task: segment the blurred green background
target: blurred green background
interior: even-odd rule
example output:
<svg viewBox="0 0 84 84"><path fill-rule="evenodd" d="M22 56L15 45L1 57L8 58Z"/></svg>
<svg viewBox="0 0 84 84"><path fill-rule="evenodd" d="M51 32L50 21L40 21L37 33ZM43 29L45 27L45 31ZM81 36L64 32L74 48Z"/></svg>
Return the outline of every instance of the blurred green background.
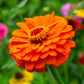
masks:
<svg viewBox="0 0 84 84"><path fill-rule="evenodd" d="M16 63L14 59L13 61L11 58L11 54L10 56L9 53L8 47L9 43L8 41L10 37L11 39L12 35L11 33L16 29L18 29L18 27L16 25L17 22L21 22L22 20L24 23L24 19L25 17L29 18L27 17L32 17L42 15L48 14L49 12L49 14L53 11L55 11L55 15L57 15L61 16L60 10L61 6L67 3L68 2L72 4L76 4L81 2L81 0L0 0L0 23L3 23L8 27L9 31L8 35L4 38L3 39L0 43L0 84L9 84L9 79L14 75L18 68ZM72 49L72 52L69 59L65 64L66 67L67 65L68 71L68 82L65 84L84 84L84 66L79 64L78 61L79 57L81 56L84 49L84 29L81 30L77 31L76 30L76 35L73 39L76 43L76 48ZM34 72L34 80L31 82L34 84L50 84L50 81L48 77L46 75L45 77L45 72L41 73ZM66 77L65 76L66 72L64 70L64 66L63 64L57 68L59 72L66 81Z"/></svg>

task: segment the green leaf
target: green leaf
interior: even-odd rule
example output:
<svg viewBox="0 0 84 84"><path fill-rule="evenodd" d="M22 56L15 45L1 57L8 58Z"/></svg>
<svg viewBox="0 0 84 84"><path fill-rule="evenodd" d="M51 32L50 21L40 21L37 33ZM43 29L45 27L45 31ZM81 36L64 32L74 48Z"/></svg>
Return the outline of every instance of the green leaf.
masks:
<svg viewBox="0 0 84 84"><path fill-rule="evenodd" d="M10 59L6 64L1 67L1 69L7 69L5 68L9 69L15 66L16 64L15 60Z"/></svg>
<svg viewBox="0 0 84 84"><path fill-rule="evenodd" d="M23 8L21 7L25 6L28 1L29 0L23 0L19 3L18 8Z"/></svg>

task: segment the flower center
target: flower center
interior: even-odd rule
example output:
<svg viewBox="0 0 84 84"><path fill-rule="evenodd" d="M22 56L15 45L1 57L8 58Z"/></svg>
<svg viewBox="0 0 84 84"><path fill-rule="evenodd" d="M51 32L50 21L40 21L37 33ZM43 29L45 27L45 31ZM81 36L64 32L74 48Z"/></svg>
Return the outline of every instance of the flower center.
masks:
<svg viewBox="0 0 84 84"><path fill-rule="evenodd" d="M15 77L17 80L18 80L24 77L22 73L20 72L16 72Z"/></svg>
<svg viewBox="0 0 84 84"><path fill-rule="evenodd" d="M47 30L49 29L42 26L39 27L37 27L31 30L30 33L30 41L32 44L36 44L41 43L46 40L47 40L48 34Z"/></svg>
<svg viewBox="0 0 84 84"><path fill-rule="evenodd" d="M40 28L36 29L31 32L31 36L35 36L40 33L43 29L44 28Z"/></svg>

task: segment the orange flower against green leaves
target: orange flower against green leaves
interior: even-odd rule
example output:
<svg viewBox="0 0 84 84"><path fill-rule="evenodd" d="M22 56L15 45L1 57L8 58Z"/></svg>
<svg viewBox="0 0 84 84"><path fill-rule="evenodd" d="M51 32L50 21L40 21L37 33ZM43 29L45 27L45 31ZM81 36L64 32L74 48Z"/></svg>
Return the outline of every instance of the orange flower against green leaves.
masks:
<svg viewBox="0 0 84 84"><path fill-rule="evenodd" d="M44 16L37 16L33 18L25 18L26 22L18 22L17 24L21 29L16 30L11 34L15 35L8 41L10 42L9 49L10 52L8 53L12 54L12 59L15 59L16 62L18 67L22 66L22 67L27 69L27 71L32 72L34 71L41 72L45 71L46 68L45 63L48 65L53 65L55 67L60 66L60 65L68 60L70 52L72 47L75 47L75 42L68 39L74 38L73 37L75 36L75 32L71 30L73 29L71 25L68 25L68 23L63 17L55 16L53 11L53 13L52 14L48 14Z"/></svg>

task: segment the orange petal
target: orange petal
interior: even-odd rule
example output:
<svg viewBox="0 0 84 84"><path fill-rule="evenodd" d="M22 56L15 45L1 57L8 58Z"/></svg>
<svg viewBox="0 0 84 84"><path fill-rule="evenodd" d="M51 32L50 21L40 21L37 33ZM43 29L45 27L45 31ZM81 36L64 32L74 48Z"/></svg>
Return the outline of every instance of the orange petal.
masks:
<svg viewBox="0 0 84 84"><path fill-rule="evenodd" d="M45 59L48 55L48 52L45 52L41 54L40 57L41 59Z"/></svg>
<svg viewBox="0 0 84 84"><path fill-rule="evenodd" d="M50 36L51 35L57 31L57 32L62 31L64 25L61 23L56 24L53 28L52 26L52 28L49 32ZM59 29L59 27L60 27L60 28Z"/></svg>
<svg viewBox="0 0 84 84"><path fill-rule="evenodd" d="M57 56L57 54L56 50L49 50L48 53L50 56Z"/></svg>
<svg viewBox="0 0 84 84"><path fill-rule="evenodd" d="M12 55L11 58L14 59L15 59L15 56Z"/></svg>
<svg viewBox="0 0 84 84"><path fill-rule="evenodd" d="M29 72L34 72L36 70L33 69L31 70L26 70Z"/></svg>
<svg viewBox="0 0 84 84"><path fill-rule="evenodd" d="M19 29L15 30L12 34L15 36L24 37L28 38L28 36L25 32L24 33L22 29Z"/></svg>
<svg viewBox="0 0 84 84"><path fill-rule="evenodd" d="M54 65L56 62L56 58L52 56L48 56L45 60L48 66L49 65Z"/></svg>
<svg viewBox="0 0 84 84"><path fill-rule="evenodd" d="M41 72L45 71L46 67L45 67L41 69L35 69L36 72Z"/></svg>
<svg viewBox="0 0 84 84"><path fill-rule="evenodd" d="M16 53L12 54L17 58L15 59L22 60L21 53Z"/></svg>
<svg viewBox="0 0 84 84"><path fill-rule="evenodd" d="M49 50L49 47L45 47L41 52L45 52Z"/></svg>
<svg viewBox="0 0 84 84"><path fill-rule="evenodd" d="M27 54L23 57L24 62L25 61L29 61L31 58L33 54L31 53L29 53Z"/></svg>
<svg viewBox="0 0 84 84"><path fill-rule="evenodd" d="M61 39L58 37L57 38L51 39L53 43L55 43Z"/></svg>
<svg viewBox="0 0 84 84"><path fill-rule="evenodd" d="M35 52L31 59L32 63L33 61L37 61L39 59L40 55L41 54L37 54Z"/></svg>
<svg viewBox="0 0 84 84"><path fill-rule="evenodd" d="M28 70L33 70L35 63L34 62L26 61L25 62L25 68Z"/></svg>
<svg viewBox="0 0 84 84"><path fill-rule="evenodd" d="M56 49L56 43L52 43L50 44L44 47L49 47L49 49Z"/></svg>
<svg viewBox="0 0 84 84"><path fill-rule="evenodd" d="M54 28L55 29L58 22L58 21L53 22L55 23L50 24L47 26L50 30L48 31L50 31Z"/></svg>
<svg viewBox="0 0 84 84"><path fill-rule="evenodd" d="M40 69L45 68L45 61L43 60L39 60L35 63L35 67L34 65L35 69Z"/></svg>
<svg viewBox="0 0 84 84"><path fill-rule="evenodd" d="M50 49L56 49L56 44L52 43L50 45L46 45L41 51L41 52L45 52L49 50Z"/></svg>
<svg viewBox="0 0 84 84"><path fill-rule="evenodd" d="M60 22L58 23L63 23L67 25L68 23L68 22L64 17L56 16L55 15L55 20L58 21Z"/></svg>
<svg viewBox="0 0 84 84"><path fill-rule="evenodd" d="M75 47L75 42L70 40L66 41L68 42L68 44L71 48L74 47Z"/></svg>
<svg viewBox="0 0 84 84"><path fill-rule="evenodd" d="M60 23L64 25L64 24L67 25L67 21L63 18L58 16L55 16L55 20L51 25L50 23L47 27L51 28L50 29L50 30L56 26L56 25Z"/></svg>
<svg viewBox="0 0 84 84"><path fill-rule="evenodd" d="M40 52L43 48L44 50L44 46L42 45L35 51Z"/></svg>
<svg viewBox="0 0 84 84"><path fill-rule="evenodd" d="M14 36L10 39L9 38L9 42L15 42L13 41L18 42L29 42L28 39L18 37Z"/></svg>
<svg viewBox="0 0 84 84"><path fill-rule="evenodd" d="M58 46L57 44L56 50L59 52L64 52L65 51L63 47L62 46Z"/></svg>
<svg viewBox="0 0 84 84"><path fill-rule="evenodd" d="M48 14L44 16L44 21L45 19L44 24L45 22L45 27L47 27L50 23L51 17L50 19L50 14Z"/></svg>
<svg viewBox="0 0 84 84"><path fill-rule="evenodd" d="M14 47L10 48L9 54L14 53L16 53L20 51L20 50Z"/></svg>
<svg viewBox="0 0 84 84"><path fill-rule="evenodd" d="M40 24L41 26L45 26L46 27L45 21L46 23L46 17L44 20L44 16L39 16Z"/></svg>
<svg viewBox="0 0 84 84"><path fill-rule="evenodd" d="M20 64L22 64L24 61L16 59L15 60L16 62Z"/></svg>
<svg viewBox="0 0 84 84"><path fill-rule="evenodd" d="M65 44L64 43L63 47L65 51L62 53L65 54L71 52L71 49L69 45Z"/></svg>
<svg viewBox="0 0 84 84"><path fill-rule="evenodd" d="M75 47L75 42L70 40L69 40L62 46L67 50L70 50L70 48ZM66 49L66 48L67 48L68 49Z"/></svg>
<svg viewBox="0 0 84 84"><path fill-rule="evenodd" d="M9 50L10 49L13 47L19 49L17 48L21 49L27 47L29 47L29 43L25 43L15 42L11 42L9 46Z"/></svg>
<svg viewBox="0 0 84 84"><path fill-rule="evenodd" d="M51 56L57 56L57 52L54 50L49 50L49 51L42 53L40 56L41 59L45 59L46 57L50 55Z"/></svg>
<svg viewBox="0 0 84 84"><path fill-rule="evenodd" d="M63 24L57 24L59 25L55 25L57 26L51 30L50 30L49 34L51 36L47 39L58 38L56 37L62 33L62 29L63 29L65 25Z"/></svg>
<svg viewBox="0 0 84 84"><path fill-rule="evenodd" d="M66 43L67 40L63 39L62 39L60 40L55 44L57 44L62 45Z"/></svg>
<svg viewBox="0 0 84 84"><path fill-rule="evenodd" d="M28 34L29 30L29 29L26 24L22 22L17 22L19 23L15 23Z"/></svg>
<svg viewBox="0 0 84 84"><path fill-rule="evenodd" d="M75 32L74 31L70 31L70 32L60 34L59 36L61 39L72 38L75 36Z"/></svg>
<svg viewBox="0 0 84 84"><path fill-rule="evenodd" d="M55 38L48 40L43 43L43 45L48 45L52 43L55 43L61 39L58 37L56 38Z"/></svg>
<svg viewBox="0 0 84 84"><path fill-rule="evenodd" d="M30 46L32 50L38 49L40 45L41 44L33 44Z"/></svg>
<svg viewBox="0 0 84 84"><path fill-rule="evenodd" d="M22 66L20 67L25 68L24 63L22 64L17 64L17 68L18 67Z"/></svg>
<svg viewBox="0 0 84 84"><path fill-rule="evenodd" d="M64 32L68 32L72 30L73 29L71 25L66 25L62 31L64 34Z"/></svg>
<svg viewBox="0 0 84 84"><path fill-rule="evenodd" d="M28 53L31 52L31 48L28 47L26 48L21 52L20 51L21 55L22 56L23 56Z"/></svg>
<svg viewBox="0 0 84 84"><path fill-rule="evenodd" d="M55 62L54 67L60 66L61 64L66 62L68 60L69 56L70 55L64 55L60 53L58 53L58 55L56 57L56 64Z"/></svg>
<svg viewBox="0 0 84 84"><path fill-rule="evenodd" d="M19 52L15 53L12 54L15 56L16 56L16 58L21 60L22 59L23 59L26 54L30 52L31 52L31 50L27 48L24 49Z"/></svg>
<svg viewBox="0 0 84 84"><path fill-rule="evenodd" d="M36 26L42 26L42 23L43 19L42 21L43 17L44 16L38 16L40 17L37 16L33 18L32 18Z"/></svg>
<svg viewBox="0 0 84 84"><path fill-rule="evenodd" d="M50 16L50 21L49 22L50 24L54 22L55 20L55 16L54 11L53 11Z"/></svg>
<svg viewBox="0 0 84 84"><path fill-rule="evenodd" d="M32 18L23 18L25 19L27 23L26 23L29 29L31 29L35 27L36 26Z"/></svg>

